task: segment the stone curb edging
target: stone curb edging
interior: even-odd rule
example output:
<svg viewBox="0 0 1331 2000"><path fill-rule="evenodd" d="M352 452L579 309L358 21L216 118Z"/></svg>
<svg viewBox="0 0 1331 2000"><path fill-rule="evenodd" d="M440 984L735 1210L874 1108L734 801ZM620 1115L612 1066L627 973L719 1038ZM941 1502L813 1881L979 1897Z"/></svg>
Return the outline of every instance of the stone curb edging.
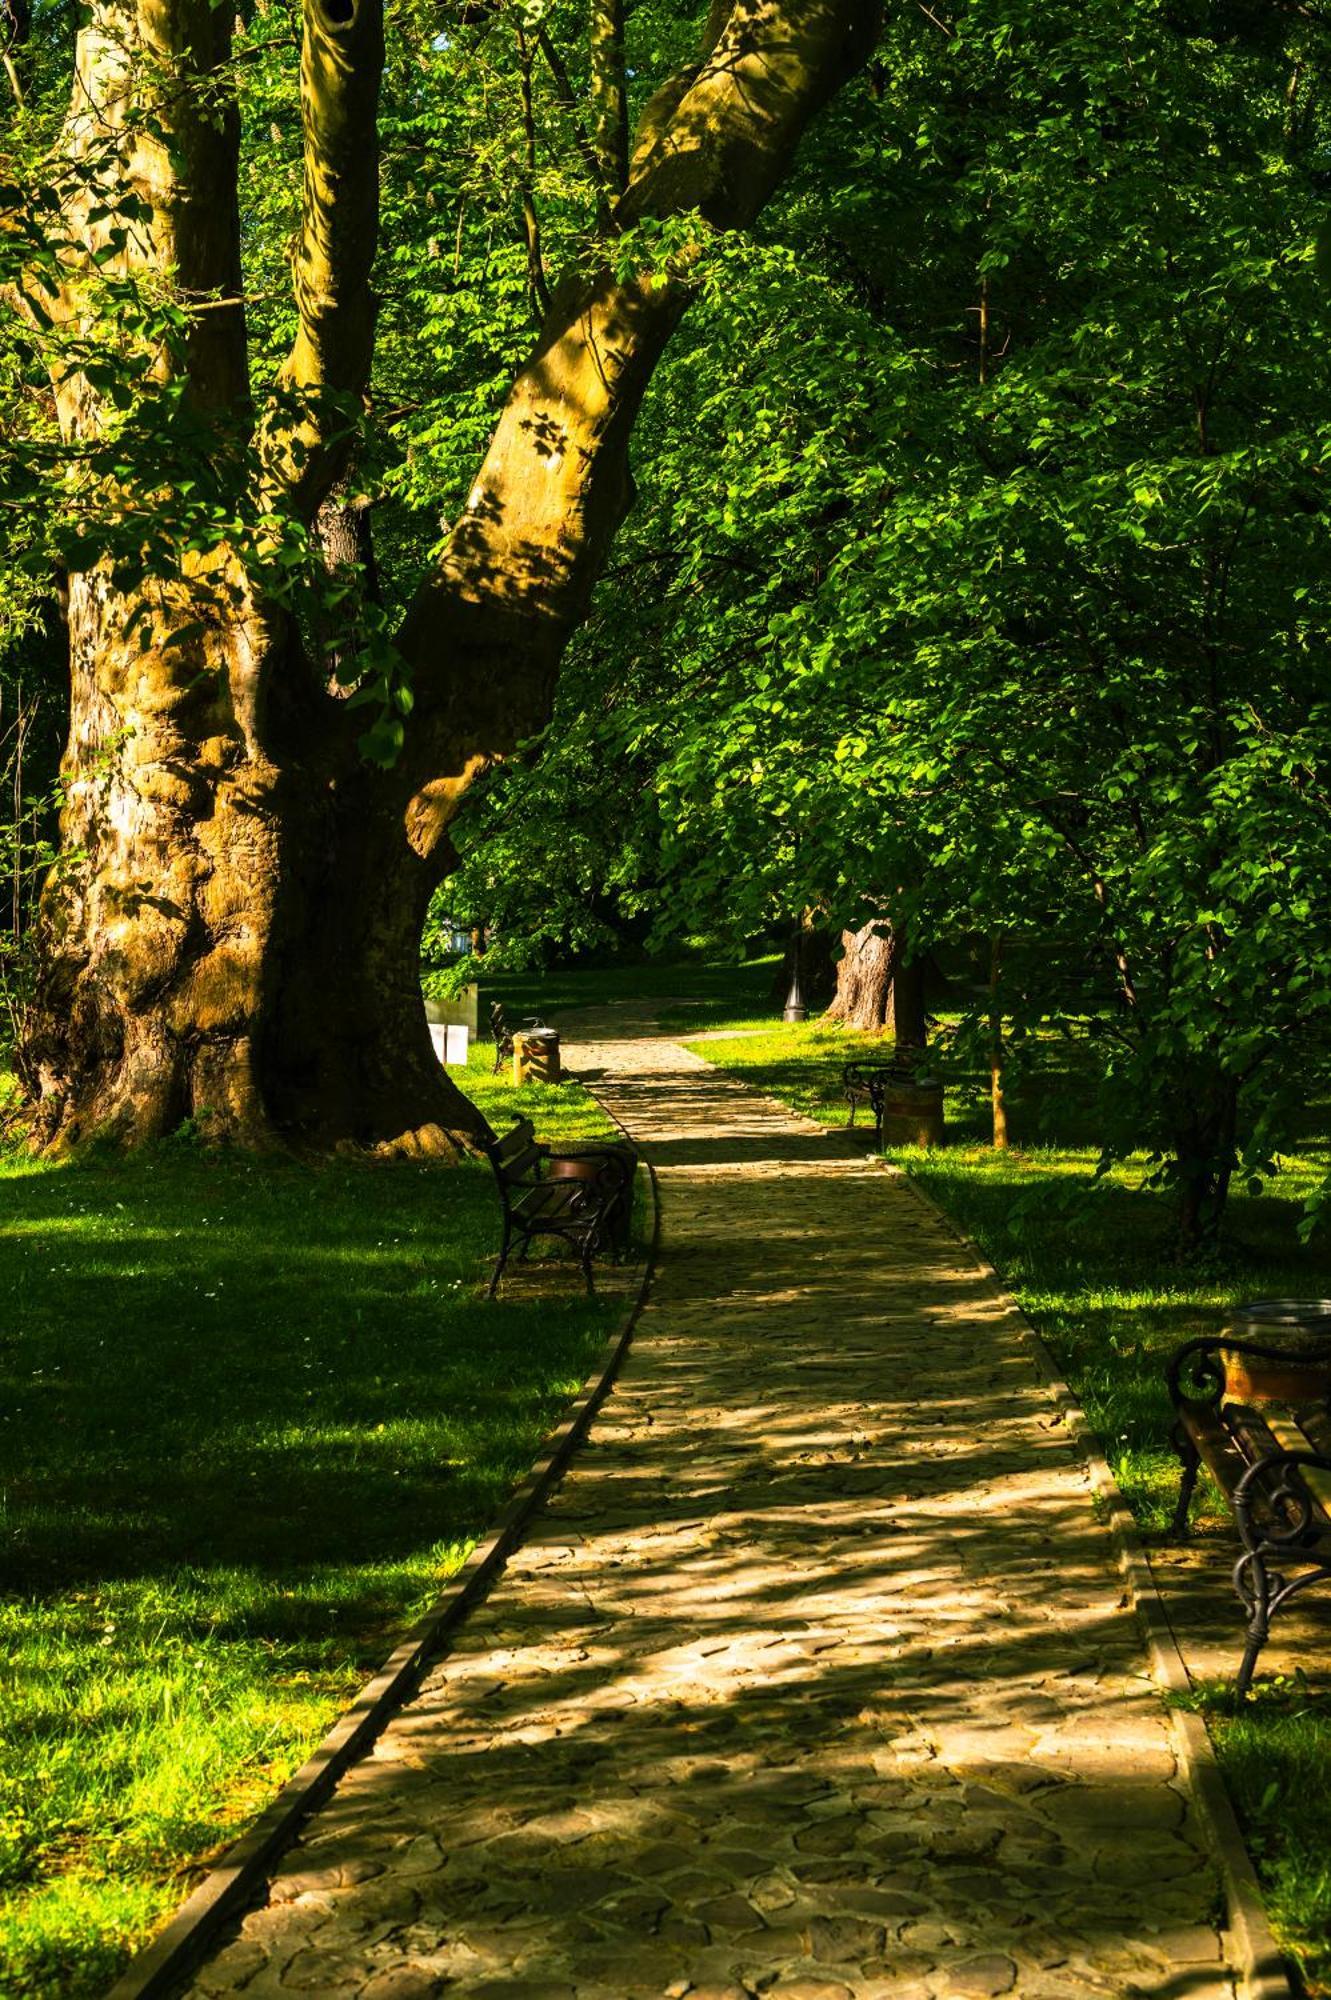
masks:
<svg viewBox="0 0 1331 2000"><path fill-rule="evenodd" d="M1147 1644L1153 1676L1171 1698L1191 1693L1190 1678L1134 1519L1082 1407L1062 1377L1050 1349L979 1249L932 1197L902 1169L884 1159L883 1164L965 1249L978 1272L992 1285L1015 1320L1063 1422L1086 1460L1093 1492L1104 1507L1118 1564ZM1260 1886L1206 1727L1200 1715L1170 1699L1167 1711L1182 1774L1209 1834L1224 1893L1228 1928L1245 2000L1297 2000L1297 1990L1270 1928Z"/></svg>
<svg viewBox="0 0 1331 2000"><path fill-rule="evenodd" d="M577 1399L533 1466L433 1609L417 1624L253 1824L199 1884L160 1933L137 1954L106 1996L106 2000L164 2000L204 1955L218 1930L247 1905L281 1853L294 1842L307 1819L324 1803L348 1768L364 1755L401 1705L411 1697L464 1618L490 1591L539 1508L566 1469L617 1376L655 1277L661 1234L661 1200L655 1169L644 1157L652 1205L652 1231L639 1286L626 1317L607 1340ZM631 1136L613 1112L602 1106L627 1137Z"/></svg>

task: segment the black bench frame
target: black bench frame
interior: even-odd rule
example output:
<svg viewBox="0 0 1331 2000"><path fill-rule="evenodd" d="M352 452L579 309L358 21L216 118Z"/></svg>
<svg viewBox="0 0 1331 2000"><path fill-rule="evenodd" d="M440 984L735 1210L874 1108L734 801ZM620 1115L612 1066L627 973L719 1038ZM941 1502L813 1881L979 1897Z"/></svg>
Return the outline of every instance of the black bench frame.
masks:
<svg viewBox="0 0 1331 2000"><path fill-rule="evenodd" d="M503 1211L503 1239L487 1296L494 1298L515 1241L520 1245L519 1261L524 1260L532 1241L540 1235L565 1240L579 1256L588 1294L595 1294L592 1261L598 1251L613 1245L613 1225L631 1193L634 1166L621 1149L587 1147L558 1154L536 1141L531 1120L521 1119L501 1138L491 1133L481 1141L495 1176ZM558 1179L546 1177L543 1170L550 1162L571 1159L600 1163L592 1177Z"/></svg>
<svg viewBox="0 0 1331 2000"><path fill-rule="evenodd" d="M1176 1419L1171 1439L1182 1465L1180 1492L1169 1535L1181 1539L1189 1532L1189 1508L1203 1462L1230 1504L1243 1550L1234 1567L1234 1586L1249 1622L1235 1693L1242 1698L1247 1692L1274 1615L1297 1593L1331 1576L1331 1514L1303 1476L1308 1471L1331 1472L1331 1357L1326 1352L1272 1348L1221 1334L1187 1342L1170 1361L1167 1380ZM1290 1450L1277 1439L1260 1413L1261 1404L1284 1406L1309 1449ZM1246 1401L1230 1393L1236 1387L1246 1391Z"/></svg>
<svg viewBox="0 0 1331 2000"><path fill-rule="evenodd" d="M505 1061L514 1054L514 1031L509 1023L502 1002L494 1000L490 1007L490 1028L496 1051L492 1074L497 1074ZM547 1024L539 1016L524 1018L521 1032L543 1029Z"/></svg>
<svg viewBox="0 0 1331 2000"><path fill-rule="evenodd" d="M856 1111L861 1104L867 1104L873 1113L878 1144L883 1144L883 1120L885 1092L889 1082L901 1083L910 1080L914 1074L908 1064L899 1059L882 1062L850 1061L842 1069L842 1086L849 1108L848 1126L854 1127Z"/></svg>

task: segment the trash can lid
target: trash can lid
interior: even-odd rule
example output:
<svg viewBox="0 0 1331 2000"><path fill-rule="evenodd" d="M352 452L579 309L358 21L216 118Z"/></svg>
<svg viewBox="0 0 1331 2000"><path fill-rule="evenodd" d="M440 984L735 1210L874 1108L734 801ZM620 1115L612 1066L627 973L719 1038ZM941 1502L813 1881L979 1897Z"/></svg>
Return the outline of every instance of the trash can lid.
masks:
<svg viewBox="0 0 1331 2000"><path fill-rule="evenodd" d="M1331 1299L1263 1299L1245 1303L1231 1310L1228 1320L1230 1327L1278 1328L1283 1327L1331 1330Z"/></svg>

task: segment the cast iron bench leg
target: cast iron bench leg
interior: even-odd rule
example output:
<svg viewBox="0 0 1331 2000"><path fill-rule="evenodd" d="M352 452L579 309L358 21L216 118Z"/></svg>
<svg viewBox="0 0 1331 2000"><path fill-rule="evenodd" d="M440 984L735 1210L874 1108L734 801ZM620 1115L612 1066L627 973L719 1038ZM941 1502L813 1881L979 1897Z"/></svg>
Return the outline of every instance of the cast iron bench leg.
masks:
<svg viewBox="0 0 1331 2000"><path fill-rule="evenodd" d="M1235 1567L1235 1583L1239 1596L1249 1610L1249 1624L1245 1648L1235 1687L1236 1698L1241 1702L1249 1691L1258 1658L1269 1635L1270 1620L1269 1599L1269 1581L1264 1563L1259 1553L1247 1552Z"/></svg>
<svg viewBox="0 0 1331 2000"><path fill-rule="evenodd" d="M512 1232L507 1214L505 1214L503 1239L500 1253L490 1283L487 1296L492 1300L496 1295L498 1287L509 1256Z"/></svg>
<svg viewBox="0 0 1331 2000"><path fill-rule="evenodd" d="M1176 1509L1166 1534L1169 1540L1183 1540L1190 1532L1189 1511L1198 1478L1200 1458L1195 1445L1179 1425L1173 1433L1172 1442L1181 1462L1181 1480Z"/></svg>

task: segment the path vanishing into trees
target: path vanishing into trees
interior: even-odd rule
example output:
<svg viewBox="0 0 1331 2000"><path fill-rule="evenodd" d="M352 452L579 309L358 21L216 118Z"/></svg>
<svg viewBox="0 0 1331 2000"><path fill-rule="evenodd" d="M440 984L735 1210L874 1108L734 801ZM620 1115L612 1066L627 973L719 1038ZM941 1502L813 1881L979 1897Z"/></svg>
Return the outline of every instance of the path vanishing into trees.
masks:
<svg viewBox="0 0 1331 2000"><path fill-rule="evenodd" d="M487 1603L282 1865L268 1901L229 1934L190 1990L405 2000L437 1994L512 2000L767 2000L913 2000L1012 1993L1033 2000L1145 1994L1203 2000L1233 1993L1214 1919L1216 1884L1086 1474L1030 1361L1017 1318L905 1182L865 1158L853 1135L830 1135L670 1043L623 1025L569 1055L650 1153L660 1176L664 1224L660 1270L621 1379L570 1472Z"/></svg>

